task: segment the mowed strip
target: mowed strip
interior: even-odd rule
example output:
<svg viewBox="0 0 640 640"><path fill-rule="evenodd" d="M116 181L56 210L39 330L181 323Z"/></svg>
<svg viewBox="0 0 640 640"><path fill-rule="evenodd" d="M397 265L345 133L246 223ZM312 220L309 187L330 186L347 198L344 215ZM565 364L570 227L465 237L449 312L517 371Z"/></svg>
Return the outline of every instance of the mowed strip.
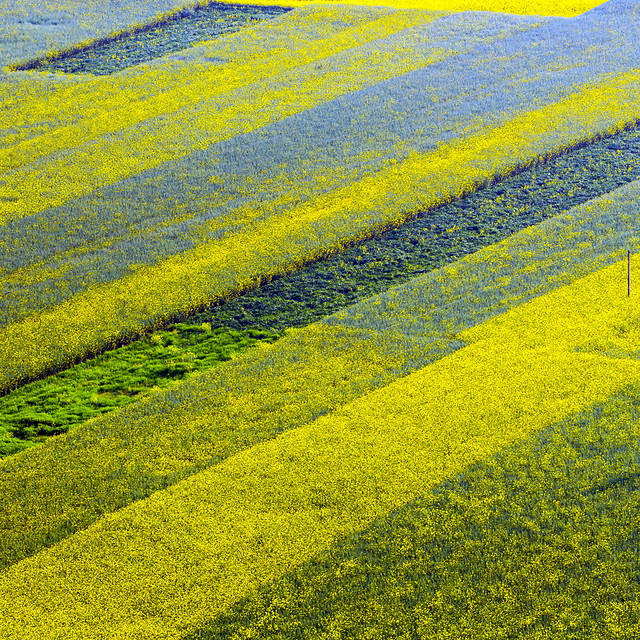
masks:
<svg viewBox="0 0 640 640"><path fill-rule="evenodd" d="M152 266L143 268L108 285L92 287L63 303L5 327L0 333L0 388L9 388L18 381L43 371L53 363L63 363L82 356L98 345L110 345L121 333L142 331L176 310L188 309L251 287L261 277L288 273L313 259L339 249L354 238L369 236L378 229L401 223L421 206L433 206L464 194L494 176L506 175L515 168L606 131L614 132L635 119L634 114L640 114L640 74L632 72L587 87L551 105L516 116L503 125L482 130L479 134L441 146L435 153L414 153L402 162L340 190L320 196L275 219L252 223L247 233L207 243L207 225L202 225L202 245ZM256 218L256 211L241 211L249 219ZM100 309L100 317L96 319L95 309Z"/></svg>
<svg viewBox="0 0 640 640"><path fill-rule="evenodd" d="M0 579L0 603L6 613L0 623L0 635L7 640L49 637L79 638L178 639L253 591L328 548L341 536L351 534L488 456L615 393L640 374L638 360L575 351L599 337L616 334L616 326L640 319L639 298L628 298L619 285L627 262L621 261L461 334L468 346L428 366L360 398L315 421L246 450L220 464L97 521L87 529L7 569ZM627 352L640 348L640 335L630 331L625 346ZM199 430L197 418L189 428Z"/></svg>

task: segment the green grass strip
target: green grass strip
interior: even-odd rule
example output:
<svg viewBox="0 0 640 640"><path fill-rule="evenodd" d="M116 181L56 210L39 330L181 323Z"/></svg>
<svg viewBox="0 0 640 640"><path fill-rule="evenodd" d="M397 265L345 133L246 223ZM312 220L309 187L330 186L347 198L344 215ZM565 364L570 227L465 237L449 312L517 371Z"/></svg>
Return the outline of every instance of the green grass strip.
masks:
<svg viewBox="0 0 640 640"><path fill-rule="evenodd" d="M220 327L212 329L210 324L204 323L197 325L178 323L171 330L158 332L133 344L110 351L64 372L25 386L0 399L0 457L4 458L41 443L91 419L135 401L140 394L170 386L176 379L180 380L197 371L206 371L250 348L259 340L274 342L280 335L270 331L251 330L237 331Z"/></svg>

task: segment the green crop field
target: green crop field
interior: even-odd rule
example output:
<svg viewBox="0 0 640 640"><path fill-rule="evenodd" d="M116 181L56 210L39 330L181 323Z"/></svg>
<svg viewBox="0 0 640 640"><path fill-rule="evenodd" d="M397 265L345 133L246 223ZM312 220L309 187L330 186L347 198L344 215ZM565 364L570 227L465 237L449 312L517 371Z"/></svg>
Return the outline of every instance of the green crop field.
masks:
<svg viewBox="0 0 640 640"><path fill-rule="evenodd" d="M629 639L640 638L640 283L638 219L640 200L640 6L630 0L539 2L508 0L256 3L114 2L0 2L0 639L376 639Z"/></svg>

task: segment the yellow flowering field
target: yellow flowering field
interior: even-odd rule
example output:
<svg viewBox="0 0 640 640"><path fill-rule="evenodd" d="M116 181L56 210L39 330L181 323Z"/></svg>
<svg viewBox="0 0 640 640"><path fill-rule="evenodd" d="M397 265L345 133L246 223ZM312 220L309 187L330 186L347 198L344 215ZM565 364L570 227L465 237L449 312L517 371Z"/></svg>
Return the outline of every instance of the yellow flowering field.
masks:
<svg viewBox="0 0 640 640"><path fill-rule="evenodd" d="M640 310L637 294L627 296L627 277L637 283L640 270L623 251L575 262L590 246L625 237L632 254L637 249L639 180L478 252L256 349L0 462L0 638L380 638L635 638L640 632L637 532L638 482ZM523 46L560 27L549 18L578 19L596 4L504 2L296 4L293 12L173 57L152 61L109 77L27 82L38 72L3 71L2 85L14 92L0 110L0 243L5 297L0 318L0 387L4 392L54 367L72 364L123 335L139 335L177 310L228 297L409 219L419 206L434 207L606 132L613 133L640 118L639 77L630 60L612 55L595 71L581 62L601 60L609 40L560 46L539 63L540 77L531 78L516 48L503 60L492 50L512 38ZM407 114L412 101L380 104L388 93L367 93L379 85L407 82L422 70L487 68L501 60L493 84L433 88L425 121ZM300 137L300 153L272 168L269 162L285 132ZM335 127L317 150L302 141L307 119ZM637 18L632 2L611 0L604 9ZM523 303L542 280L555 289ZM469 323L479 307L493 312L491 320ZM346 110L358 117L347 128L336 115ZM501 11L526 18L493 18ZM215 54L223 65L202 62Z"/></svg>

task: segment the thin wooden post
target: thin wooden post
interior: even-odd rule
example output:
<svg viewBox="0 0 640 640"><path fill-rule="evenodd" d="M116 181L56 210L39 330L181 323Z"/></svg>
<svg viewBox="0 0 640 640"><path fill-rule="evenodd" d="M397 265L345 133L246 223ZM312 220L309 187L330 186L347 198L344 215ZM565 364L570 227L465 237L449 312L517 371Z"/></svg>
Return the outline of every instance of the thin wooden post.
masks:
<svg viewBox="0 0 640 640"><path fill-rule="evenodd" d="M630 297L630 250L628 250L628 297Z"/></svg>

